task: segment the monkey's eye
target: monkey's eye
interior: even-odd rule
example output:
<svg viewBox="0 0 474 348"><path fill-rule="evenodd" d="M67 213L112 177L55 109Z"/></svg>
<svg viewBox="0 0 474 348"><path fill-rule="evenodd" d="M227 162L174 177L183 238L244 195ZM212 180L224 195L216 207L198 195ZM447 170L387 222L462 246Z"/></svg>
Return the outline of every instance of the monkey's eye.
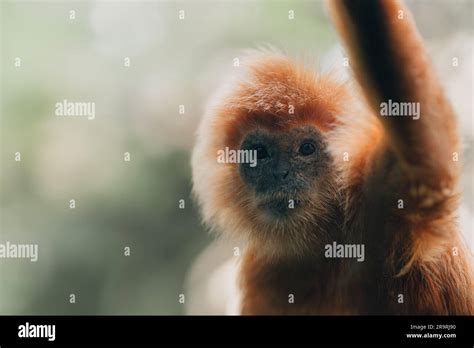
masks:
<svg viewBox="0 0 474 348"><path fill-rule="evenodd" d="M302 143L299 149L299 153L304 156L307 156L313 154L315 151L315 147L312 143L308 142Z"/></svg>
<svg viewBox="0 0 474 348"><path fill-rule="evenodd" d="M268 153L264 146L258 146L254 149L257 153L257 159L263 159L268 157Z"/></svg>

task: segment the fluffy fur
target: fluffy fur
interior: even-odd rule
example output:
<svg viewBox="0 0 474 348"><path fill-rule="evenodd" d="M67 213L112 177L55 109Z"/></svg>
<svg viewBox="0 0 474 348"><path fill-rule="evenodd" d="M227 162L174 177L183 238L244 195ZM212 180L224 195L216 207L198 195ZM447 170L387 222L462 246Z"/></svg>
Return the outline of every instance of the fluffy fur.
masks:
<svg viewBox="0 0 474 348"><path fill-rule="evenodd" d="M346 43L361 91L326 75L319 76L299 63L279 54L263 52L246 59L242 71L209 107L201 123L192 160L194 191L202 208L204 222L228 236L244 240L247 247L241 266L240 281L243 294L242 314L474 314L474 284L469 251L465 248L456 225L458 163L452 161L452 153L458 150L454 115L431 68L419 36L407 10L399 1L380 2L334 1L330 5L335 23ZM258 210L258 196L240 180L237 164L221 164L216 161L217 151L225 148L238 149L244 136L256 127L278 132L302 125L311 125L322 132L330 164L310 192L297 197L305 207L289 217L269 219ZM417 121L395 117L384 119L377 115L380 101L389 100L421 102L422 117ZM333 242L365 244L366 261L361 263L349 259L324 259L324 244ZM387 58L382 72L373 67L372 56ZM365 12L380 18L374 21L365 17ZM404 20L398 20L399 10L404 10ZM399 199L404 201L404 208L399 210ZM290 294L294 296L294 304L287 301ZM403 295L403 303L399 303L399 295Z"/></svg>

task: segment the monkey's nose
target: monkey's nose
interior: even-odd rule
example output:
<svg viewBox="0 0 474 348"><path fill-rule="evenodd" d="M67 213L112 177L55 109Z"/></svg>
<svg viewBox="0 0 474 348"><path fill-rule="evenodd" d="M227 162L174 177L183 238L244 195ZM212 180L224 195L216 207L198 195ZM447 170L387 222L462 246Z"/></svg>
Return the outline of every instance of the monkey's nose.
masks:
<svg viewBox="0 0 474 348"><path fill-rule="evenodd" d="M274 173L274 177L277 179L283 180L281 179L286 179L289 173L289 170L278 170L280 171L275 171Z"/></svg>

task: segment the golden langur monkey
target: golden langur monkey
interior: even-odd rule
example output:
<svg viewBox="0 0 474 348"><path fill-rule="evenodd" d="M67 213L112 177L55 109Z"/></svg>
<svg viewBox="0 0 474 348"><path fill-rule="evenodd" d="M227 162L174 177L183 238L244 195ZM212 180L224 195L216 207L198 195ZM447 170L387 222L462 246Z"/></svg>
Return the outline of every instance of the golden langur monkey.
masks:
<svg viewBox="0 0 474 348"><path fill-rule="evenodd" d="M470 252L463 243L456 222L459 171L456 117L433 70L411 15L401 1L328 0L332 19L346 47L357 88L339 81L330 74L320 75L280 54L263 51L246 60L240 69L244 70L214 102L206 112L200 126L192 160L194 191L201 206L204 220L210 227L228 236L244 240L247 245L240 265L239 282L242 294L241 314L474 314L474 284ZM216 155L226 149L254 152L257 165L246 163L219 163ZM419 106L419 115L385 115L381 105ZM357 259L346 253L362 251Z"/></svg>

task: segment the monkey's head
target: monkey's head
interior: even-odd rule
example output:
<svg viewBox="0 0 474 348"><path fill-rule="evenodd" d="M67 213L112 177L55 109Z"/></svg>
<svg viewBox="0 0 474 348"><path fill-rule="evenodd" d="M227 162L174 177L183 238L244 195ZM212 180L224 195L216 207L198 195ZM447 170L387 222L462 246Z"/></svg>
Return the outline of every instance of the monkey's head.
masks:
<svg viewBox="0 0 474 348"><path fill-rule="evenodd" d="M220 231L244 238L250 243L267 249L272 253L279 253L282 246L288 251L296 253L309 247L327 234L326 224L338 203L335 171L327 144L329 135L338 123L336 116L342 112L347 98L344 85L329 76L319 77L312 72L280 55L261 54L240 67L242 74L235 79L208 110L200 126L197 143L192 157L194 191L201 205L205 221L212 227Z"/></svg>

